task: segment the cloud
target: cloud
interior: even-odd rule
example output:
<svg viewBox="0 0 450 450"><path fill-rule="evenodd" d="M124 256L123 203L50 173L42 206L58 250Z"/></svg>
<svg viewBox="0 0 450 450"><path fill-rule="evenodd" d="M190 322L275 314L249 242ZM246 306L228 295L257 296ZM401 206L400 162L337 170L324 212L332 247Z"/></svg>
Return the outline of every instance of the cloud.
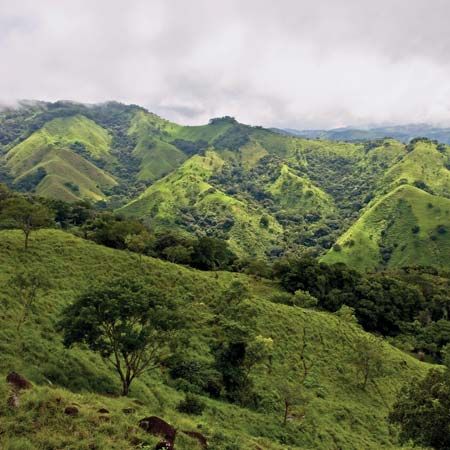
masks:
<svg viewBox="0 0 450 450"><path fill-rule="evenodd" d="M215 116L232 115L247 123L301 128L390 123L425 122L450 125L450 80L449 74L450 30L446 23L450 12L450 3L446 0L314 0L229 0L223 3L216 0L95 0L39 0L0 0L0 104L8 104L23 98L46 100L69 99L84 102L115 100L142 105L170 119L185 123L202 123Z"/></svg>

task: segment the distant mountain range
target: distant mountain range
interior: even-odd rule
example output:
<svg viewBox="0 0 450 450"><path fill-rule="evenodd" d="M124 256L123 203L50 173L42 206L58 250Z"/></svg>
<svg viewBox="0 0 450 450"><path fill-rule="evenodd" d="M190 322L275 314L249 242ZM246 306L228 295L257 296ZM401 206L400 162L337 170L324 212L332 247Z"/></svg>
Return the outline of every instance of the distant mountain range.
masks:
<svg viewBox="0 0 450 450"><path fill-rule="evenodd" d="M287 134L312 139L324 139L338 141L363 141L381 139L388 137L407 143L412 139L418 137L425 137L432 140L436 140L443 143L450 144L450 128L442 127L437 127L427 124L406 124L406 125L360 128L352 127L348 127L329 129L298 130L289 128L285 129L273 129L283 134Z"/></svg>
<svg viewBox="0 0 450 450"><path fill-rule="evenodd" d="M312 254L330 262L345 262L363 271L417 264L450 268L450 147L442 142L450 142L450 130L414 125L366 130L344 129L327 131L281 132L241 124L231 117L217 118L202 126L182 126L159 117L138 106L115 103L88 106L69 102L46 103L37 102L0 113L0 181L8 184L12 189L54 199L74 202L86 199L127 216L143 220L153 229L168 229L184 235L209 236L225 240L237 256L273 259L281 255Z"/></svg>

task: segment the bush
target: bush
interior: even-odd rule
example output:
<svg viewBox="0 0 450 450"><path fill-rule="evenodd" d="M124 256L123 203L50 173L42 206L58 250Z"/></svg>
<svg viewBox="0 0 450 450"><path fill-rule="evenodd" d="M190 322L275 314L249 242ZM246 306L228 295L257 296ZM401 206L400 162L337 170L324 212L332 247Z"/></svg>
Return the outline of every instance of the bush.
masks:
<svg viewBox="0 0 450 450"><path fill-rule="evenodd" d="M411 230L413 234L418 234L420 230L420 227L418 225L414 225L416 226L413 226Z"/></svg>
<svg viewBox="0 0 450 450"><path fill-rule="evenodd" d="M439 224L441 225L438 225L436 229L439 234L445 234L447 231L447 227L445 225Z"/></svg>
<svg viewBox="0 0 450 450"><path fill-rule="evenodd" d="M301 290L297 290L295 293L294 298L294 305L299 307L306 308L313 308L317 306L318 304L318 300L309 293L309 292Z"/></svg>
<svg viewBox="0 0 450 450"><path fill-rule="evenodd" d="M274 303L282 304L290 306L294 306L294 297L293 295L286 292L282 292L282 293L277 294L270 299Z"/></svg>
<svg viewBox="0 0 450 450"><path fill-rule="evenodd" d="M187 393L184 400L183 400L178 404L177 409L180 412L193 415L201 415L205 409L206 405L200 398L190 393Z"/></svg>

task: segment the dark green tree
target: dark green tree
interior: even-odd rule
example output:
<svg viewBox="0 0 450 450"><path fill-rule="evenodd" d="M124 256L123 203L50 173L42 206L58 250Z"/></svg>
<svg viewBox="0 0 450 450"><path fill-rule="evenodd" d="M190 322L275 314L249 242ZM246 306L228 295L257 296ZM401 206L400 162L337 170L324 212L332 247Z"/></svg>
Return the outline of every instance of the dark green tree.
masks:
<svg viewBox="0 0 450 450"><path fill-rule="evenodd" d="M64 333L64 345L69 347L77 343L84 343L93 351L97 352L112 364L119 376L122 384L122 395L128 395L132 381L146 371L158 368L162 360L169 356L182 322L176 303L172 301L159 290L151 289L135 280L119 279L108 284L92 288L77 298L74 303L65 309L60 325Z"/></svg>
<svg viewBox="0 0 450 450"><path fill-rule="evenodd" d="M272 339L256 335L254 331L255 327L255 311L248 301L249 294L247 289L241 282L233 282L222 295L215 311L215 316L212 323L216 338L211 347L215 362L215 368L221 375L225 397L232 402L248 405L255 404L255 397L253 391L253 384L250 374L258 364L270 359L273 347Z"/></svg>
<svg viewBox="0 0 450 450"><path fill-rule="evenodd" d="M447 368L447 371L437 370L430 370L424 379L411 382L404 386L389 416L389 421L399 426L401 443L411 440L418 446L429 447L439 450L446 450L450 448L450 375Z"/></svg>
<svg viewBox="0 0 450 450"><path fill-rule="evenodd" d="M236 259L236 255L229 249L228 245L225 241L208 237L203 237L198 239L198 240L194 245L192 257L192 263L194 267L205 270L216 270L228 268L233 264Z"/></svg>
<svg viewBox="0 0 450 450"><path fill-rule="evenodd" d="M38 203L33 203L21 197L7 199L3 205L0 217L1 222L8 228L18 228L22 230L25 238L24 243L25 249L28 249L29 237L33 231L50 226L53 222L53 215L49 209L43 205Z"/></svg>

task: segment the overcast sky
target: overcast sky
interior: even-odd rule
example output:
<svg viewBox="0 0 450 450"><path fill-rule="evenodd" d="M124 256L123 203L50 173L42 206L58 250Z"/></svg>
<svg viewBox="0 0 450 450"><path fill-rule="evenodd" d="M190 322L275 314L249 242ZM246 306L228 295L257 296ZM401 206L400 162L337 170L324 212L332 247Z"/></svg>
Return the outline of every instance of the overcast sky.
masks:
<svg viewBox="0 0 450 450"><path fill-rule="evenodd" d="M211 117L230 115L245 123L298 128L335 127L349 125L425 122L450 126L450 0L101 0L0 0L0 103L8 104L20 99L58 100L69 99L84 102L115 100L142 105L167 118L183 123L194 124L206 122Z"/></svg>

